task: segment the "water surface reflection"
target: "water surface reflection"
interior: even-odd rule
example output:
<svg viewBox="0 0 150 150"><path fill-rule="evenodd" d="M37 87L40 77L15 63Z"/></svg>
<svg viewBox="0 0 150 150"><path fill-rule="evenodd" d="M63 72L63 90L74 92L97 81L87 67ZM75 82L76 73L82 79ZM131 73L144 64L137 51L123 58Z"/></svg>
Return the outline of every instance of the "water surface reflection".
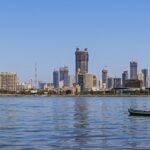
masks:
<svg viewBox="0 0 150 150"><path fill-rule="evenodd" d="M130 150L139 149L150 149L150 125L150 117L137 117L129 116L127 111L129 107L132 107L140 109L150 109L150 98L146 97L135 98L125 97L127 98L116 97L118 98L112 97L84 97L80 98L74 97L19 97L8 97L2 98L1 96L0 101L0 149L8 150L33 149L41 150L45 149L80 149L93 149L102 150L104 149L109 150L132 149Z"/></svg>
<svg viewBox="0 0 150 150"><path fill-rule="evenodd" d="M75 128L74 131L76 136L75 137L75 141L77 142L78 146L78 147L82 147L82 145L86 145L88 140L87 139L88 135L90 131L91 130L87 130L89 122L88 124L88 105L86 99L79 98L81 99L77 99L75 102L74 109L74 121L75 119L74 128Z"/></svg>

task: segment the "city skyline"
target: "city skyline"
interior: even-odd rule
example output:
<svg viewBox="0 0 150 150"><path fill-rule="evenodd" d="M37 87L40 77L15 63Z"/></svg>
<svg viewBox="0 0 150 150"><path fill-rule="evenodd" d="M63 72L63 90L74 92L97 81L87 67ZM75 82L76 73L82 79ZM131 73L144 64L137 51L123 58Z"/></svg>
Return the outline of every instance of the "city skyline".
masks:
<svg viewBox="0 0 150 150"><path fill-rule="evenodd" d="M74 51L78 47L82 49L87 48L90 56L89 65L89 72L95 74L99 80L101 76L101 71L106 65L108 68L110 76L114 76L121 77L122 72L125 70L129 70L129 62L133 60L138 62L139 66L138 65L139 70L146 68L150 69L149 60L150 36L149 29L150 21L149 17L150 9L149 11L150 2L137 0L129 1L129 0L122 2L118 0L112 1L109 0L105 1L94 0L94 1L79 0L75 1L63 1L58 0L54 1L52 0L48 1L34 0L32 2L28 0L24 1L15 0L15 3L10 0L0 1L0 21L1 45L0 43L1 54L0 58L1 62L0 72L16 72L21 80L22 81L27 81L34 78L34 65L37 63L38 80L42 81L52 82L52 73L54 69L65 65L69 67L70 75L75 73Z"/></svg>

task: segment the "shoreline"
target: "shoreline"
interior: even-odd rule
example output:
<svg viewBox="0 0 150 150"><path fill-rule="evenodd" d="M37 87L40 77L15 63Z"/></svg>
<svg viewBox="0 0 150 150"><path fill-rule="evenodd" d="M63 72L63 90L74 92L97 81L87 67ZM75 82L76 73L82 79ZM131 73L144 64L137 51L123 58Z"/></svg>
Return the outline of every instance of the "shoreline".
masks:
<svg viewBox="0 0 150 150"><path fill-rule="evenodd" d="M16 94L0 94L0 97L150 97L150 95L119 95L121 94L115 95L89 95L91 94L83 95L30 95Z"/></svg>

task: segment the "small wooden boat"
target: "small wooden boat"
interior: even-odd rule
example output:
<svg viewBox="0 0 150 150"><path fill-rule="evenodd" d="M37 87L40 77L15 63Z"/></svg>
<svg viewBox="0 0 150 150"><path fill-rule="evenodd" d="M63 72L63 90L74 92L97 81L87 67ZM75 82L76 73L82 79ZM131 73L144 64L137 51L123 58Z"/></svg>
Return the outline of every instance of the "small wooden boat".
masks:
<svg viewBox="0 0 150 150"><path fill-rule="evenodd" d="M132 109L128 109L128 111L130 115L139 116L150 116L150 111L138 110Z"/></svg>

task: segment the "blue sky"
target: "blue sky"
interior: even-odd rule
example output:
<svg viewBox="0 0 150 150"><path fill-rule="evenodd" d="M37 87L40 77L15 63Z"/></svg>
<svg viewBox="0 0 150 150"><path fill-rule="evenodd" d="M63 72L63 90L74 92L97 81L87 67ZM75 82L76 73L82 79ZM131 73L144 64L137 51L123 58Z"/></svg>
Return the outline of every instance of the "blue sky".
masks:
<svg viewBox="0 0 150 150"><path fill-rule="evenodd" d="M76 47L84 48L88 48L90 57L89 66L89 71L94 74L100 77L101 71L106 65L109 70L109 75L114 77L115 76L120 77L122 72L125 70L129 70L129 61L133 59L139 62L139 69L146 68L150 69L150 0L79 0L4 0L0 2L0 53L1 51L0 60L0 71L13 71L17 72L19 77L22 81L26 81L33 77L34 80L34 67L35 61L38 65L38 80L48 81L52 81L52 75L53 69L64 65L68 65L70 69L70 74L74 74L75 58L74 54Z"/></svg>

